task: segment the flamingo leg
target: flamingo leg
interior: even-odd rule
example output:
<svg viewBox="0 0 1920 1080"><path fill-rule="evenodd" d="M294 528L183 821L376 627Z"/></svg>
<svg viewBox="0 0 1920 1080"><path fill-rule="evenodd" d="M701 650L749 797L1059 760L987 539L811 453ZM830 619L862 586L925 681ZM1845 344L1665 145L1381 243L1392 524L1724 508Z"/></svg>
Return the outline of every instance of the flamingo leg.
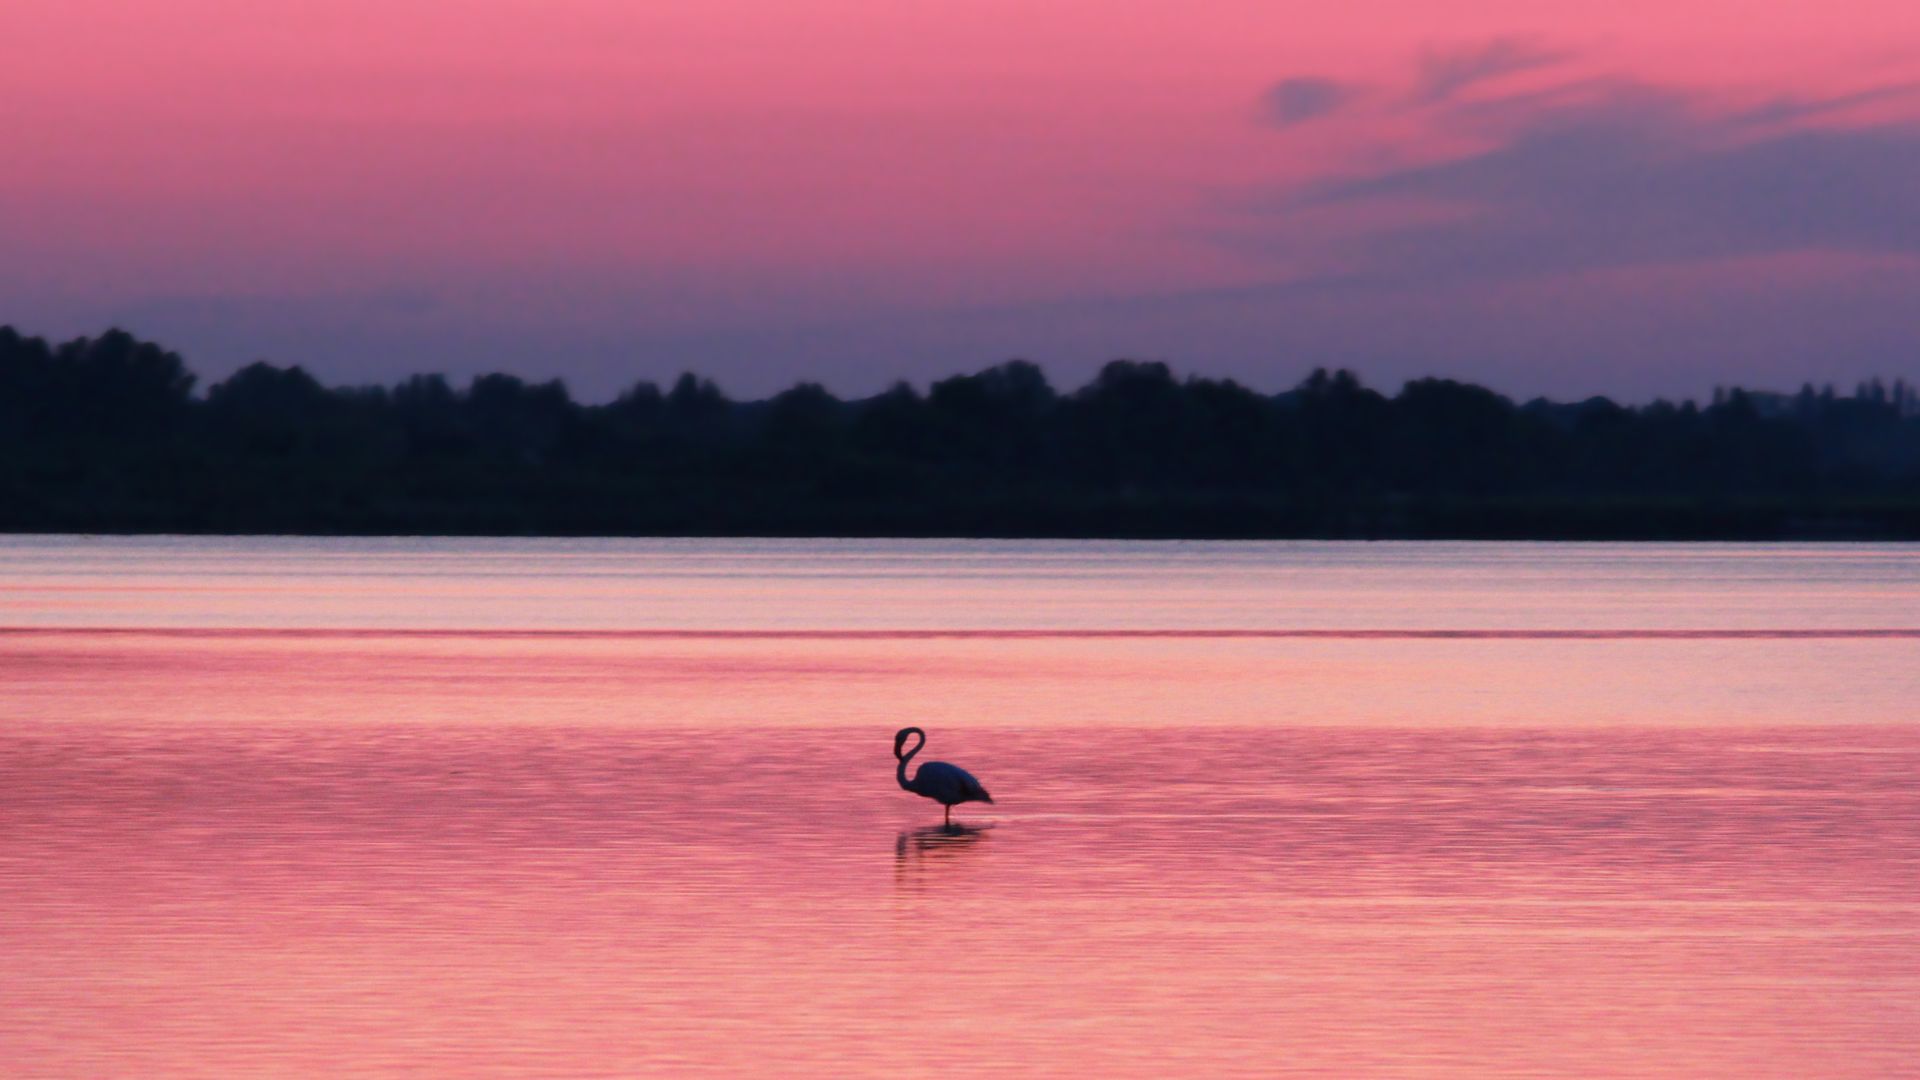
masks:
<svg viewBox="0 0 1920 1080"><path fill-rule="evenodd" d="M951 804L945 806L944 824L949 825L951 824Z"/></svg>

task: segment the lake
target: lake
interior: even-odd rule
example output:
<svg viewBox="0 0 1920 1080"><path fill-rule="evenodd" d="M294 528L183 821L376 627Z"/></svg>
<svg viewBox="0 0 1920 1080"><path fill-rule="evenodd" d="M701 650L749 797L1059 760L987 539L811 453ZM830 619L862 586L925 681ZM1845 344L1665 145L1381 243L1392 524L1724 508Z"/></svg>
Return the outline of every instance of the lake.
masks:
<svg viewBox="0 0 1920 1080"><path fill-rule="evenodd" d="M1920 546L0 537L0 1073L25 1076L836 1074L1877 1077L1920 1072ZM940 829L940 807L896 787L891 734L909 723L928 729L927 758L965 765L995 794Z"/></svg>

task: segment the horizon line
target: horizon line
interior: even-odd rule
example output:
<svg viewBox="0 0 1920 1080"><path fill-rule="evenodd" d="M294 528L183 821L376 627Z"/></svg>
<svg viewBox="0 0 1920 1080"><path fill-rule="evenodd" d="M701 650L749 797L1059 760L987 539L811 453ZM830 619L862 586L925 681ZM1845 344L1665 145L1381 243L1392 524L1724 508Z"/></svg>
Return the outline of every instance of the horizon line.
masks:
<svg viewBox="0 0 1920 1080"><path fill-rule="evenodd" d="M882 388L864 394L831 388L825 378L806 376L759 396L733 396L716 377L687 367L675 375L643 375L624 383L606 399L576 397L572 382L566 375L526 375L500 368L463 375L442 369L390 373L383 381L339 381L299 361L285 362L264 355L234 366L223 378L215 379L195 369L190 351L145 336L118 323L67 339L28 332L16 323L0 321L0 336L10 332L19 342L38 341L54 354L63 347L94 344L117 335L178 358L185 373L193 378L189 399L205 403L208 391L248 369L259 367L304 374L327 393L391 391L417 379L441 380L456 394L469 392L480 380L504 376L531 388L557 385L570 405L604 409L649 385L664 395L681 381L691 379L697 388L710 388L728 406L761 406L793 391L817 388L842 405L862 405L890 395L903 386L925 399L940 382L979 377L1008 367L1033 367L1052 396L1067 399L1096 385L1105 369L1118 365L1165 368L1175 383L1207 382L1236 385L1259 397L1277 400L1300 392L1316 378L1350 377L1356 387L1393 400L1417 382L1453 383L1490 392L1520 409L1539 402L1554 406L1580 406L1599 399L1631 411L1660 406L1707 408L1736 393L1763 399L1791 399L1808 389L1843 400L1857 400L1876 387L1888 394L1904 386L1920 410L1920 391L1901 370L1859 376L1846 393L1837 381L1804 379L1792 389L1720 381L1678 396L1596 392L1580 397L1511 391L1479 376L1446 374L1437 368L1393 382L1369 382L1369 373L1350 362L1313 362L1294 383L1272 390L1239 376L1207 373L1202 367L1159 354L1115 354L1095 365L1094 372L1077 386L1055 385L1047 362L1030 354L1003 356L970 370L955 370L943 375L898 376Z"/></svg>
<svg viewBox="0 0 1920 1080"><path fill-rule="evenodd" d="M49 636L139 636L216 639L257 638L350 640L388 638L417 639L674 640L1157 640L1541 640L1545 641L1672 640L1920 640L1920 627L1776 628L1279 628L1273 629L1217 628L1087 629L1065 628L939 628L709 629L697 628L569 629L297 627L15 626L0 626L0 637Z"/></svg>

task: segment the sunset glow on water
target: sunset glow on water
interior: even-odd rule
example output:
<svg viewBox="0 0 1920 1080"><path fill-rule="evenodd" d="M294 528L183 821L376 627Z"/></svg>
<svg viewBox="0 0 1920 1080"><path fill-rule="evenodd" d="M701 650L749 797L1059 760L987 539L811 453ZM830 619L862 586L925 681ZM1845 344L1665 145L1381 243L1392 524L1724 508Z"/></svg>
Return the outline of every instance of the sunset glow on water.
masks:
<svg viewBox="0 0 1920 1080"><path fill-rule="evenodd" d="M0 538L0 1071L23 1075L900 1073L1409 1076L1898 1076L1920 1058L1920 552L1910 546L990 543L986 542L81 539ZM906 723L929 729L926 757L964 764L995 793L939 830L940 807L896 788L889 740Z"/></svg>

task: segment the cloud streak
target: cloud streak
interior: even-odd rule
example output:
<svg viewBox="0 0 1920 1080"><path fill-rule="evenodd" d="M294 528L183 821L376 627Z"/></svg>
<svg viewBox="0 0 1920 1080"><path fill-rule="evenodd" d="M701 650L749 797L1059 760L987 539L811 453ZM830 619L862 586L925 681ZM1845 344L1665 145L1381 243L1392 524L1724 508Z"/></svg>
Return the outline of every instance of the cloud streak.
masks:
<svg viewBox="0 0 1920 1080"><path fill-rule="evenodd" d="M1441 222L1387 228L1354 238L1354 250L1373 271L1411 279L1449 277L1499 278L1806 252L1920 257L1920 123L1911 120L1852 126L1756 125L1752 113L1715 113L1706 103L1674 91L1623 82L1588 86L1572 100L1550 94L1537 105L1507 108L1500 121L1479 120L1486 149L1437 163L1367 172L1325 183L1284 202L1289 212L1424 204L1446 214Z"/></svg>
<svg viewBox="0 0 1920 1080"><path fill-rule="evenodd" d="M1334 113L1346 105L1354 97L1352 88L1330 79L1315 77L1294 77L1279 82L1264 95L1262 102L1264 118L1275 127L1289 127Z"/></svg>
<svg viewBox="0 0 1920 1080"><path fill-rule="evenodd" d="M1417 102L1432 104L1449 100L1476 84L1556 64L1570 57L1570 53L1549 47L1528 38L1500 37L1468 45L1431 50L1422 57L1418 66L1414 96Z"/></svg>

